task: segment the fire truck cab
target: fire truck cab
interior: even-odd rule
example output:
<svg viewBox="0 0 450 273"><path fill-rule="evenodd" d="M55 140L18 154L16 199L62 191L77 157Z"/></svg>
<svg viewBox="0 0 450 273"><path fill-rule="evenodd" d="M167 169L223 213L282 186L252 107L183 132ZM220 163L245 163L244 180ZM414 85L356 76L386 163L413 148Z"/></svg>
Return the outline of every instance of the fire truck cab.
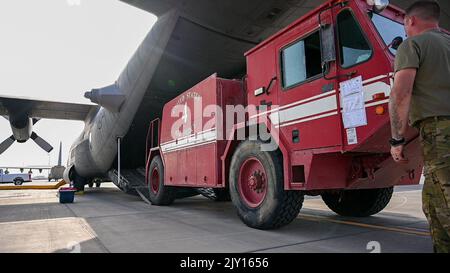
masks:
<svg viewBox="0 0 450 273"><path fill-rule="evenodd" d="M417 131L410 127L407 137L407 156L410 162L400 165L390 158L390 124L388 110L389 95L393 81L393 65L397 47L406 37L403 25L404 12L385 1L334 0L326 3L296 21L246 53L247 75L243 80L226 80L213 75L166 104L160 119L151 122L147 139L147 155L146 178L151 202L156 205L168 205L174 201L177 187L213 188L220 200L230 197L244 223L253 228L270 229L284 226L296 218L302 206L304 195L320 195L330 209L341 215L362 217L376 214L386 207L392 195L394 186L418 184L422 170ZM247 109L243 119L234 114L231 119L224 117L227 108L236 110L240 105ZM276 149L265 149L269 141L260 137L264 129L276 142ZM198 115L196 108L203 110Z"/></svg>

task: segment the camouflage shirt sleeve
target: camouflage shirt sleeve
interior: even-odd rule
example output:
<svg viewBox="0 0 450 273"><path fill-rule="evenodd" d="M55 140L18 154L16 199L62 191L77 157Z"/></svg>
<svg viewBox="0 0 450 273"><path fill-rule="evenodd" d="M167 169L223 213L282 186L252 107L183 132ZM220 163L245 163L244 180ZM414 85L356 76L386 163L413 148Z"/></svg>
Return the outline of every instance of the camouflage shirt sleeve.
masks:
<svg viewBox="0 0 450 273"><path fill-rule="evenodd" d="M410 39L409 39L402 43L397 51L395 62L395 72L406 69L410 68L414 68L418 69L420 66L420 49L418 45L414 40Z"/></svg>

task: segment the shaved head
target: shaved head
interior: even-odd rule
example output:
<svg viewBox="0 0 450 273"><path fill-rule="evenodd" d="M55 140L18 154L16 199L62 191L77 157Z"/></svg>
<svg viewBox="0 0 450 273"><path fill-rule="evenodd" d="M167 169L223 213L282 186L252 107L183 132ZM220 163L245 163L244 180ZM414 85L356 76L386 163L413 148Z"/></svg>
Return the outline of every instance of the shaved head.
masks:
<svg viewBox="0 0 450 273"><path fill-rule="evenodd" d="M414 3L407 9L406 10L406 15L410 17L414 16L419 18L425 21L435 22L439 22L440 16L440 8L439 4L435 1L418 1Z"/></svg>

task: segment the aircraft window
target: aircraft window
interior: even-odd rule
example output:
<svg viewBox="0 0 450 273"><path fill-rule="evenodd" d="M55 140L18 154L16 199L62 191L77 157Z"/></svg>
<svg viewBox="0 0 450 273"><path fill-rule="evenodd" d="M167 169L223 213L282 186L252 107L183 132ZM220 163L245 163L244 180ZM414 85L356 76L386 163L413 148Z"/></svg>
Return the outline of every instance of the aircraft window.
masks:
<svg viewBox="0 0 450 273"><path fill-rule="evenodd" d="M361 63L366 61L370 59L372 55L372 50L361 29L358 23L355 19L350 10L344 10L337 17L339 37L340 48L341 64L344 68L350 67Z"/></svg>
<svg viewBox="0 0 450 273"><path fill-rule="evenodd" d="M296 42L283 49L281 53L283 87L288 88L303 82L322 73L321 62L320 39L319 32L315 32L304 39Z"/></svg>

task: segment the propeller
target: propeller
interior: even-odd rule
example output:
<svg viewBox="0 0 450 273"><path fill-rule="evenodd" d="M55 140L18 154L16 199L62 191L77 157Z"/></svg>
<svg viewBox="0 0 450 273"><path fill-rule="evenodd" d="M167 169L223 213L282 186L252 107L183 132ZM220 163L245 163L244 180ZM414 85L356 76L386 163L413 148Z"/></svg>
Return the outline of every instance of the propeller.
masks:
<svg viewBox="0 0 450 273"><path fill-rule="evenodd" d="M30 137L36 144L48 153L52 151L53 149L53 147L47 142L33 131ZM40 122L40 118L32 118L32 122L34 126L39 120Z"/></svg>
<svg viewBox="0 0 450 273"><path fill-rule="evenodd" d="M53 148L49 143L39 136L33 131L31 134L30 138L40 147L48 153L52 151L54 149ZM16 139L13 134L12 136L8 138L1 143L0 144L0 154L1 154L7 150L16 140ZM40 119L41 118L32 118L32 125L35 125ZM2 116L5 118L9 120L10 119L6 116Z"/></svg>
<svg viewBox="0 0 450 273"><path fill-rule="evenodd" d="M15 139L13 135L11 136L5 140L0 144L0 154L1 154L7 150L15 141Z"/></svg>
<svg viewBox="0 0 450 273"><path fill-rule="evenodd" d="M53 147L47 142L42 138L35 133L36 132L32 132L31 137L32 140L40 147L48 153L52 151L53 149Z"/></svg>

